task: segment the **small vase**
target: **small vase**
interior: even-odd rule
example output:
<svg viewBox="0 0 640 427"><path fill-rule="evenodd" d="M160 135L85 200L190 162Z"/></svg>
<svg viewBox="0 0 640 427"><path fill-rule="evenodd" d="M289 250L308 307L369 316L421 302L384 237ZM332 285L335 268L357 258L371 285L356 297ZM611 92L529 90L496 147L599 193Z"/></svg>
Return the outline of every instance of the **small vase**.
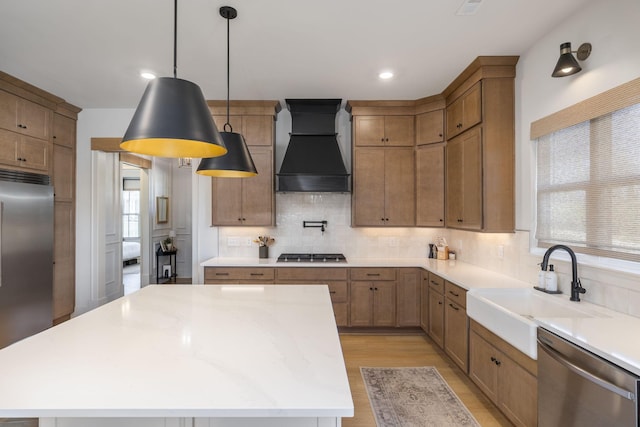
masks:
<svg viewBox="0 0 640 427"><path fill-rule="evenodd" d="M263 259L269 258L269 250L268 246L259 246L259 258Z"/></svg>

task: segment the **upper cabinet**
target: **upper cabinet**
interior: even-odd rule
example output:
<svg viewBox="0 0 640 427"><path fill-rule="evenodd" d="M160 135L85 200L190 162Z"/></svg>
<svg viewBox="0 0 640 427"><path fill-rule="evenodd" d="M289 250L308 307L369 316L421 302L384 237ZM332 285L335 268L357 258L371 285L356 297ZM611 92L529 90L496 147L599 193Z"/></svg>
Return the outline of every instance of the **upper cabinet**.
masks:
<svg viewBox="0 0 640 427"><path fill-rule="evenodd" d="M477 82L467 91L461 96L448 105L446 111L446 119L447 139L450 139L474 126L482 121L481 82Z"/></svg>
<svg viewBox="0 0 640 427"><path fill-rule="evenodd" d="M414 115L389 115L387 116L355 116L353 121L355 139L354 140L354 145L359 146L414 146Z"/></svg>
<svg viewBox="0 0 640 427"><path fill-rule="evenodd" d="M515 232L515 91L514 87L515 69L518 57L500 57L478 57L443 93L446 99L447 146L446 163L446 227L488 232Z"/></svg>
<svg viewBox="0 0 640 427"><path fill-rule="evenodd" d="M51 133L52 110L44 106L4 91L0 89L0 128L43 140L48 140Z"/></svg>
<svg viewBox="0 0 640 427"><path fill-rule="evenodd" d="M416 146L439 143L444 141L444 112L441 108L437 110L419 114L416 115Z"/></svg>
<svg viewBox="0 0 640 427"><path fill-rule="evenodd" d="M226 101L207 101L219 131L232 131L243 135L258 172L258 176L246 178L212 178L212 226L275 226L275 159L275 119L280 107L279 101L231 101L228 122L231 128L224 126L227 122L226 109Z"/></svg>

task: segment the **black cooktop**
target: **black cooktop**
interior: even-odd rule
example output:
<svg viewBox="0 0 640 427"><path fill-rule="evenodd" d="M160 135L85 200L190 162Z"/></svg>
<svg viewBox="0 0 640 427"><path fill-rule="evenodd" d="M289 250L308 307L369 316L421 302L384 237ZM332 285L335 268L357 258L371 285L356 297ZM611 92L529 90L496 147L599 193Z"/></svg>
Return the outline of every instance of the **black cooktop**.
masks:
<svg viewBox="0 0 640 427"><path fill-rule="evenodd" d="M346 262L346 257L342 254L328 254L322 253L318 254L302 253L283 253L278 257L277 262L342 262Z"/></svg>

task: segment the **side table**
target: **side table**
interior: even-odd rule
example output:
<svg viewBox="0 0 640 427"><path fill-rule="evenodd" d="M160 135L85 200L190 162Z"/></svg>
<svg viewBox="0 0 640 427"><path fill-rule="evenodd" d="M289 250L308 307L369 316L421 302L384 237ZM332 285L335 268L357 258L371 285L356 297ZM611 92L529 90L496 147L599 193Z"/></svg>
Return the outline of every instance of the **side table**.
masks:
<svg viewBox="0 0 640 427"><path fill-rule="evenodd" d="M173 280L177 277L176 268L176 257L177 249L170 251L163 251L161 247L159 247L156 252L156 283L166 283ZM171 268L171 275L168 279L160 275L160 258L169 256L169 261ZM167 279L162 282L159 279Z"/></svg>

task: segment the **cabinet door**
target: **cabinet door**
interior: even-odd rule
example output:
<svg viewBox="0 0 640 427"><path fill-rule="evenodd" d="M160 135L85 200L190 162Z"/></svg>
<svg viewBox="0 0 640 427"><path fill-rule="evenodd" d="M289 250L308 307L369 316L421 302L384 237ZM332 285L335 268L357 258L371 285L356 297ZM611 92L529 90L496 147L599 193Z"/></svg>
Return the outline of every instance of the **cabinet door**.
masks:
<svg viewBox="0 0 640 427"><path fill-rule="evenodd" d="M22 160L21 167L35 170L41 172L47 172L49 167L49 156L48 152L49 148L49 143L45 140L34 138L27 136L22 136L19 146L19 156Z"/></svg>
<svg viewBox="0 0 640 427"><path fill-rule="evenodd" d="M417 115L416 118L416 145L422 145L443 142L444 133L443 129L444 125L444 110L437 110Z"/></svg>
<svg viewBox="0 0 640 427"><path fill-rule="evenodd" d="M420 312L420 325L422 329L427 334L429 330L429 286L428 273L425 271L421 271L421 277L420 294L421 292L420 303L421 307Z"/></svg>
<svg viewBox="0 0 640 427"><path fill-rule="evenodd" d="M10 93L0 90L0 128L18 132L19 128L17 127L18 121L18 107L20 98Z"/></svg>
<svg viewBox="0 0 640 427"><path fill-rule="evenodd" d="M385 119L385 145L390 146L414 146L414 140L415 136L414 127L414 116L385 116L384 121Z"/></svg>
<svg viewBox="0 0 640 427"><path fill-rule="evenodd" d="M351 282L350 287L350 326L368 326L372 325L373 318L372 315L374 290L373 287L373 282Z"/></svg>
<svg viewBox="0 0 640 427"><path fill-rule="evenodd" d="M76 133L76 121L60 114L54 114L53 123L53 140L54 144L73 148L75 147Z"/></svg>
<svg viewBox="0 0 640 427"><path fill-rule="evenodd" d="M355 134L354 141L355 146L385 146L385 120L384 116L355 116L354 119Z"/></svg>
<svg viewBox="0 0 640 427"><path fill-rule="evenodd" d="M444 145L419 147L416 151L416 225L430 227L444 227L445 201L445 170L444 166L445 152Z"/></svg>
<svg viewBox="0 0 640 427"><path fill-rule="evenodd" d="M483 187L482 172L482 137L480 128L476 128L468 132L462 136L464 149L463 150L463 213L461 226L466 229L471 229L478 230L482 228L482 191Z"/></svg>
<svg viewBox="0 0 640 427"><path fill-rule="evenodd" d="M212 182L212 198L211 202L212 208L212 225L235 226L242 225L242 182L243 178L211 178Z"/></svg>
<svg viewBox="0 0 640 427"><path fill-rule="evenodd" d="M462 98L458 98L446 108L446 131L447 139L450 139L456 136L462 132L462 127L463 107Z"/></svg>
<svg viewBox="0 0 640 427"><path fill-rule="evenodd" d="M396 322L396 283L388 281L381 281L372 283L374 291L373 294L373 326L395 326Z"/></svg>
<svg viewBox="0 0 640 427"><path fill-rule="evenodd" d="M481 82L478 82L470 89L449 105L446 110L447 115L446 120L447 138L450 139L481 122L482 120L482 103Z"/></svg>
<svg viewBox="0 0 640 427"><path fill-rule="evenodd" d="M52 112L47 108L33 102L26 100L21 100L20 107L21 108L19 116L19 126L21 126L21 132L26 135L43 140L49 140Z"/></svg>
<svg viewBox="0 0 640 427"><path fill-rule="evenodd" d="M248 146L265 146L272 147L274 135L273 132L274 120L272 116L242 116L242 133Z"/></svg>
<svg viewBox="0 0 640 427"><path fill-rule="evenodd" d="M384 179L385 183L385 223L389 226L415 226L415 172L414 153L413 149L388 149L385 153Z"/></svg>
<svg viewBox="0 0 640 427"><path fill-rule="evenodd" d="M385 189L385 154L383 149L365 149L355 149L352 206L353 224L356 226L379 226L384 225Z"/></svg>
<svg viewBox="0 0 640 427"><path fill-rule="evenodd" d="M447 141L446 154L446 223L447 227L458 227L462 221L463 201L463 139L460 137Z"/></svg>
<svg viewBox="0 0 640 427"><path fill-rule="evenodd" d="M18 134L0 128L0 163L7 165L18 166L21 162L17 160L20 140L21 136Z"/></svg>
<svg viewBox="0 0 640 427"><path fill-rule="evenodd" d="M537 426L537 378L528 372L512 360L505 356L501 356L498 372L498 381L497 385L499 402L499 408L515 425L524 427Z"/></svg>
<svg viewBox="0 0 640 427"><path fill-rule="evenodd" d="M419 269L407 268L400 268L398 271L397 294L397 326L402 327L420 326L421 279L421 272Z"/></svg>
<svg viewBox="0 0 640 427"><path fill-rule="evenodd" d="M492 402L497 403L497 394L498 386L497 373L498 367L496 363L498 352L495 348L481 337L473 330L471 330L469 340L469 375L473 382L489 397Z"/></svg>
<svg viewBox="0 0 640 427"><path fill-rule="evenodd" d="M270 148L250 146L249 150L258 171L258 176L242 179L242 225L251 226L269 226L274 224L274 195L273 152Z"/></svg>
<svg viewBox="0 0 640 427"><path fill-rule="evenodd" d="M430 291L429 294L429 334L430 336L438 346L443 347L444 341L444 296L435 292Z"/></svg>
<svg viewBox="0 0 640 427"><path fill-rule="evenodd" d="M53 280L53 319L57 319L70 314L75 310L75 237L74 204L70 202L56 202L54 205L54 257Z"/></svg>
<svg viewBox="0 0 640 427"><path fill-rule="evenodd" d="M445 317L445 330L444 347L445 351L458 366L466 373L468 369L468 320L465 308L446 298Z"/></svg>
<svg viewBox="0 0 640 427"><path fill-rule="evenodd" d="M73 201L74 197L75 167L74 163L75 159L75 153L73 148L55 144L53 146L53 175L52 173L55 201Z"/></svg>

